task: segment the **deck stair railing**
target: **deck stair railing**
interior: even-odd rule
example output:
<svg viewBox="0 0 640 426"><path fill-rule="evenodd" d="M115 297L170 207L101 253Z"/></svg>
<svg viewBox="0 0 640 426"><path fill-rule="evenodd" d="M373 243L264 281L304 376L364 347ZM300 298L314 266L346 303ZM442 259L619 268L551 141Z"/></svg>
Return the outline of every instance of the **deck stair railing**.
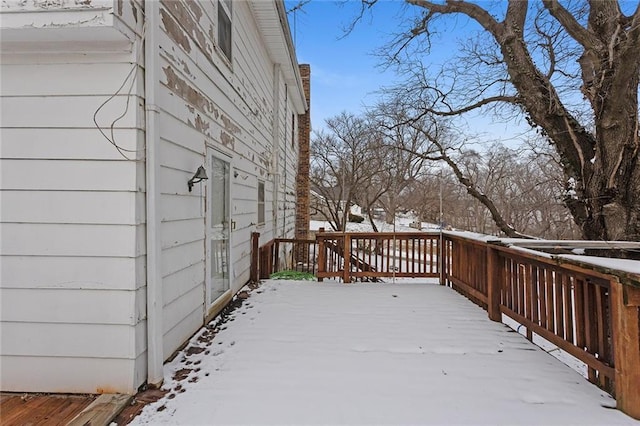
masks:
<svg viewBox="0 0 640 426"><path fill-rule="evenodd" d="M344 271L345 259L345 252L344 245L345 240L344 236L335 240L330 239L320 238L318 245L325 254L322 263L325 266L318 276L320 280L333 275L327 275L327 265L329 265L331 270ZM369 264L358 256L358 254L350 251L347 258L349 262L349 266L348 271L362 271L367 273L359 278L363 281L378 282L379 280L375 275L376 267ZM350 273L348 280L354 280ZM337 265L343 265L342 269ZM344 279L344 272L341 277ZM329 259L328 264L325 261Z"/></svg>
<svg viewBox="0 0 640 426"><path fill-rule="evenodd" d="M286 269L315 273L319 281L325 278L335 278L346 282L407 277L440 277L440 284L451 287L485 309L490 319L501 322L504 315L524 327L529 341L538 336L585 363L587 379L616 396L617 408L640 420L640 272L636 262L601 258L597 261L571 254L571 247L615 248L640 252L640 243L613 242L552 242L541 240L511 240L446 231L439 232L365 233L317 232L315 240L275 239L259 247L259 234L253 233L251 280L256 281L269 277L271 273Z"/></svg>

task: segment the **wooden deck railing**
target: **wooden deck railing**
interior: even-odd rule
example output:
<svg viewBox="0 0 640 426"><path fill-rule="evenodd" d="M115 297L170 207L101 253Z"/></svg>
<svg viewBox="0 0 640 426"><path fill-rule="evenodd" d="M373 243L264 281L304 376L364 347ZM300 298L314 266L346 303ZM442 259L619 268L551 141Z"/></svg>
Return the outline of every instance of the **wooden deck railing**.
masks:
<svg viewBox="0 0 640 426"><path fill-rule="evenodd" d="M317 245L315 240L295 239L275 239L270 241L262 246L259 246L259 234L255 232L252 236L252 244L251 281L256 282L260 279L268 279L273 273L285 270L292 270L314 274L317 272Z"/></svg>
<svg viewBox="0 0 640 426"><path fill-rule="evenodd" d="M319 254L317 276L320 280L324 278L338 278L346 282L351 282L357 280L376 280L381 278L404 277L439 277L438 255L439 233L416 232L390 233L357 233L319 232L316 238Z"/></svg>
<svg viewBox="0 0 640 426"><path fill-rule="evenodd" d="M443 262L443 284L450 286L487 310L490 318L495 321L502 321L502 313L526 328L528 340L532 340L534 333L585 363L589 380L616 396L618 408L636 418L640 418L640 286L640 275L616 273L610 268L604 268L531 250L506 246L499 241L482 241L444 232L442 246L445 254Z"/></svg>
<svg viewBox="0 0 640 426"><path fill-rule="evenodd" d="M616 396L617 408L640 420L640 274L623 272L533 250L515 247L500 240L477 239L455 232L431 233L426 232L404 233L349 233L319 232L314 240L273 240L259 247L255 236L252 257L252 279L268 278L270 273L285 269L296 269L315 273L318 279L337 278L346 283L358 279L362 280L395 277L440 277L440 283L451 287L487 310L490 320L499 321L505 315L525 327L528 339L533 340L534 333L585 363L589 380Z"/></svg>

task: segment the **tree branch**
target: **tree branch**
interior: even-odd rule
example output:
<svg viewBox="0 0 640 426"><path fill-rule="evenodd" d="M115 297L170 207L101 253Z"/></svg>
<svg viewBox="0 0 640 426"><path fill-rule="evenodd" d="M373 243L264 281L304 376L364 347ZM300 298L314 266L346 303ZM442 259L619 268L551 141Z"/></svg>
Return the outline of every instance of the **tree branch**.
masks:
<svg viewBox="0 0 640 426"><path fill-rule="evenodd" d="M406 0L407 3L429 10L431 14L435 13L444 14L462 13L477 21L480 25L492 34L495 35L499 34L501 30L501 24L494 19L485 9L475 4L460 0L447 0L445 4L440 4L425 0Z"/></svg>
<svg viewBox="0 0 640 426"><path fill-rule="evenodd" d="M552 16L564 27L574 40L575 40L586 49L595 49L599 50L603 48L601 41L593 34L579 23L570 12L561 5L558 0L542 0L542 3Z"/></svg>

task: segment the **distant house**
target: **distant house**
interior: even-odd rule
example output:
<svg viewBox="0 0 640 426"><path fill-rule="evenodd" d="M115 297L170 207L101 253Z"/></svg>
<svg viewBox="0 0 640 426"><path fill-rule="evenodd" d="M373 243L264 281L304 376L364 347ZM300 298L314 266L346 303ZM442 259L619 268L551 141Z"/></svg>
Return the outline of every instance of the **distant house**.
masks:
<svg viewBox="0 0 640 426"><path fill-rule="evenodd" d="M135 392L142 383L162 381L162 365L205 321L215 315L249 279L251 232L260 231L263 242L277 236L293 237L296 224L296 176L300 143L308 143L308 125L298 128L307 108L302 75L309 78L309 67L298 67L282 0L229 1L3 0L1 10L2 145L1 150L1 303L0 382L3 391L48 392Z"/></svg>

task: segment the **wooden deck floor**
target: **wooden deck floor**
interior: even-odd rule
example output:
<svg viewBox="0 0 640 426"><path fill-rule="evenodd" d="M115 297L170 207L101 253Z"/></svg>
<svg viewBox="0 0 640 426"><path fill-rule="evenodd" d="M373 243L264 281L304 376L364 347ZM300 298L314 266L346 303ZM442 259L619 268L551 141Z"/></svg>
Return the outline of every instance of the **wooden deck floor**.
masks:
<svg viewBox="0 0 640 426"><path fill-rule="evenodd" d="M65 425L93 401L96 397L92 395L54 395L2 393L0 396L0 424L3 426L33 426L42 425L50 426Z"/></svg>

